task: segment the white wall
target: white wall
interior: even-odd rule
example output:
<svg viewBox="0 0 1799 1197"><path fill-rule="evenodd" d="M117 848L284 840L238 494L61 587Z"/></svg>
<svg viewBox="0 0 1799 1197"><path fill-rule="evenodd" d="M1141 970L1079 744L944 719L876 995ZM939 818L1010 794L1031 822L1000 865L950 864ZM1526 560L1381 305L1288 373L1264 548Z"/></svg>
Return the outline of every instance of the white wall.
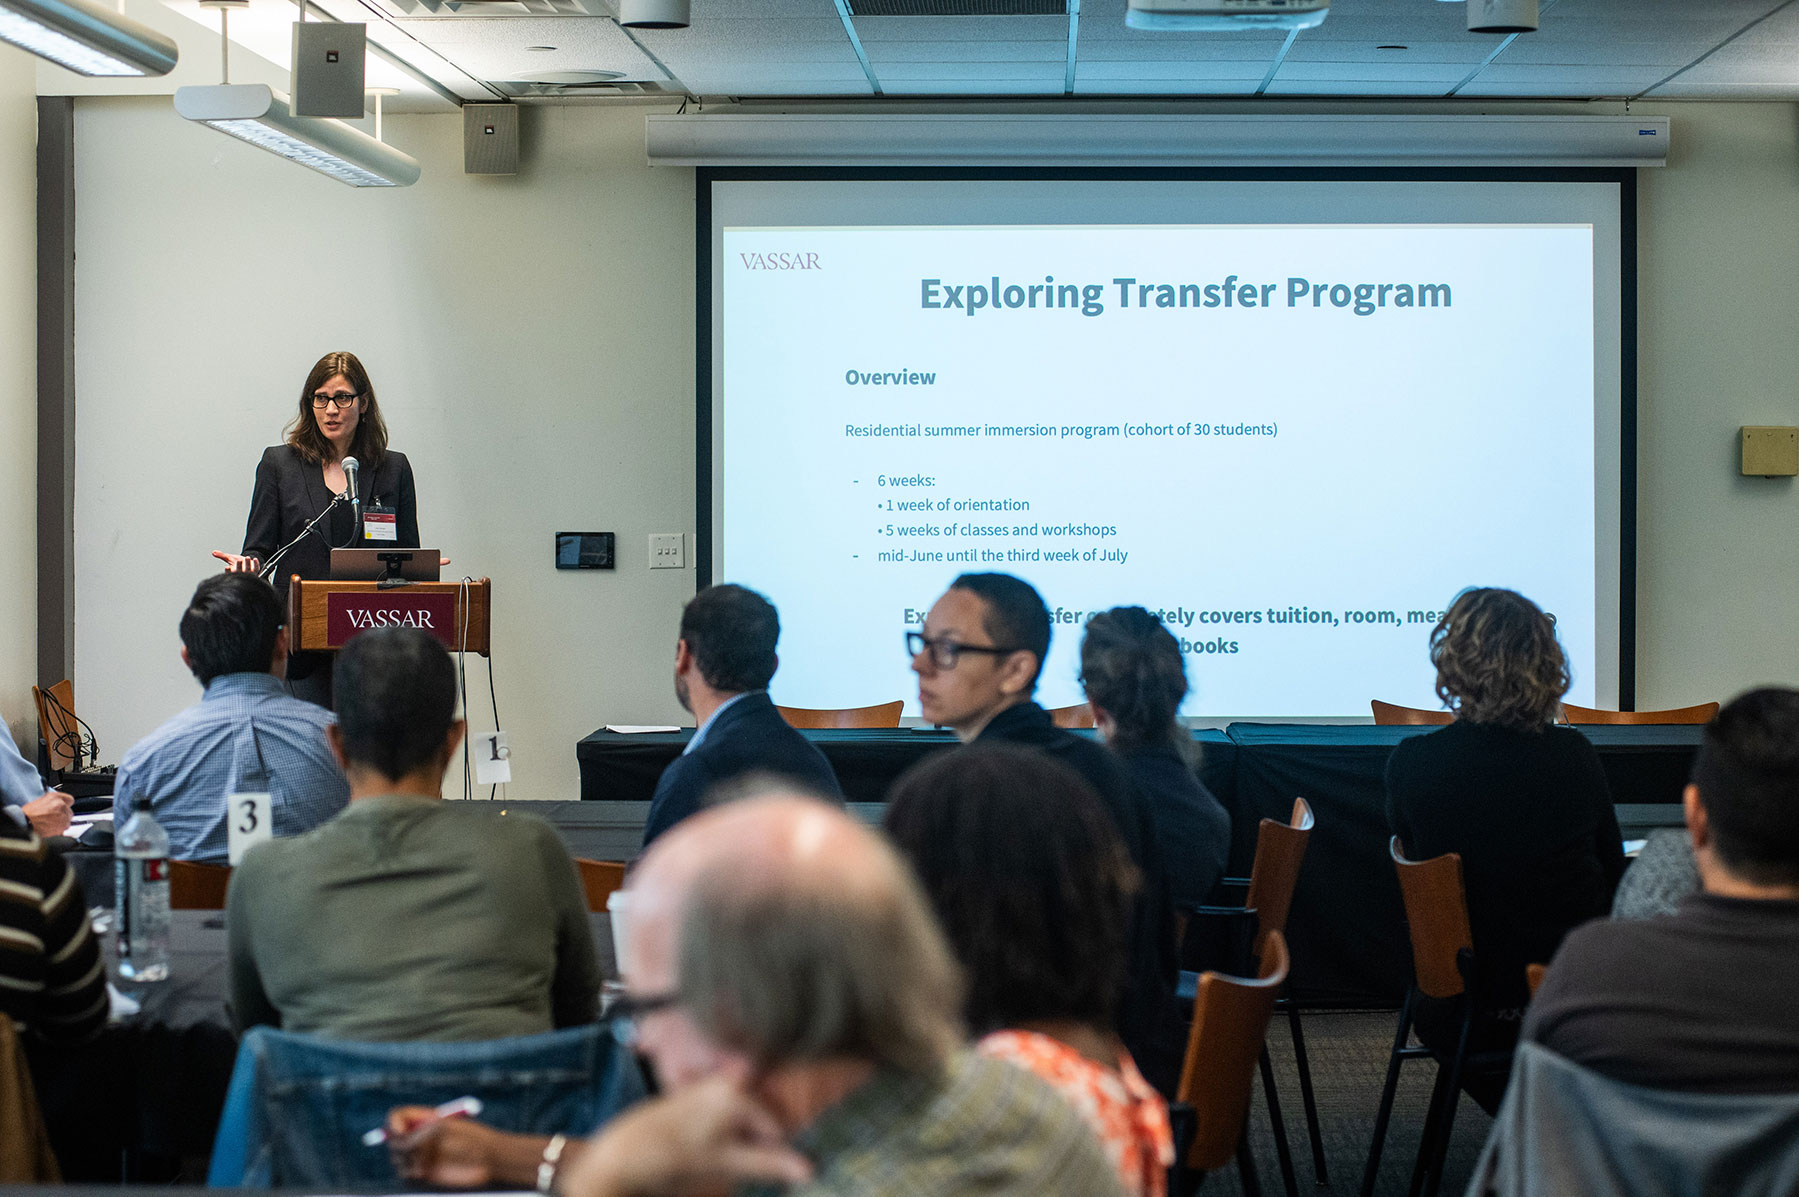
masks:
<svg viewBox="0 0 1799 1197"><path fill-rule="evenodd" d="M28 757L33 756L36 732L30 689L36 670L36 102L33 56L0 44L0 613L0 715Z"/></svg>
<svg viewBox="0 0 1799 1197"><path fill-rule="evenodd" d="M1771 480L1738 476L1737 428L1746 424L1799 425L1799 222L1799 109L1787 104L1678 104L1653 109L1675 117L1671 166L1639 173L1639 704L1642 708L1723 699L1757 682L1799 683L1799 629L1791 605L1799 589L1799 494L1792 479Z"/></svg>
<svg viewBox="0 0 1799 1197"><path fill-rule="evenodd" d="M311 364L326 350L352 349L370 369L395 446L415 464L424 541L451 554L454 572L494 578L494 660L501 714L515 750L513 798L577 797L574 741L604 722L676 720L670 675L676 614L693 587L692 572L647 570L647 533L693 529L693 173L644 166L641 110L541 109L527 113L527 172L512 180L464 176L460 117L392 118L388 138L423 161L423 181L409 189L354 190L176 117L165 98L78 101L76 639L78 693L109 760L198 693L176 657L178 615L216 548L238 549L260 449L279 440ZM553 570L552 533L611 529L619 535L617 572ZM474 724L490 727L483 665L469 665Z"/></svg>
<svg viewBox="0 0 1799 1197"><path fill-rule="evenodd" d="M416 462L424 533L467 570L496 579L495 644L502 716L516 746L514 798L575 796L574 741L603 722L675 721L668 677L675 612L692 587L692 573L646 571L645 533L693 529L693 174L643 165L642 108L557 107L527 110L526 173L511 181L462 176L458 117L392 119L389 138L424 162L422 182L394 192L352 190L175 118L164 100L88 100L78 102L77 456L77 683L110 759L196 692L176 661L175 618L214 548L239 544L255 459L289 416L308 365L327 349L352 348L370 365L397 446ZM1671 166L1640 172L1640 706L1721 698L1757 680L1799 681L1799 633L1786 609L1799 584L1795 485L1735 477L1733 434L1740 423L1799 423L1799 344L1790 332L1799 280L1799 150L1793 106L1681 103L1635 109L1675 118ZM618 572L559 574L550 567L550 533L561 529L618 531Z"/></svg>

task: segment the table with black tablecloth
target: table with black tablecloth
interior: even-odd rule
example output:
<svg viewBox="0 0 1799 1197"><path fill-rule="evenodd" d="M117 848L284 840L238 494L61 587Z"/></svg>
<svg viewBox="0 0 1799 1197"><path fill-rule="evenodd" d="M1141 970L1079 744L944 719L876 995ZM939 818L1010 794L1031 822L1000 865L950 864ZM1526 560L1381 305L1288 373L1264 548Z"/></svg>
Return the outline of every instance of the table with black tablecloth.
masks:
<svg viewBox="0 0 1799 1197"><path fill-rule="evenodd" d="M1287 820L1295 797L1306 797L1317 818L1289 923L1295 990L1309 1004L1397 1003L1410 976L1410 961L1396 881L1387 854L1384 772L1394 744L1433 727L1235 723L1223 730L1197 730L1201 779L1233 815L1232 874L1248 873L1260 818ZM1702 730L1691 726L1582 727L1599 752L1624 831L1680 822L1679 800ZM596 732L577 743L582 798L606 812L609 847L628 848L662 769L681 752L693 731L670 733ZM805 731L836 768L853 811L868 822L878 821L887 787L909 765L956 742L951 733L924 729Z"/></svg>
<svg viewBox="0 0 1799 1197"><path fill-rule="evenodd" d="M119 977L113 936L102 937L111 982L140 1009L106 1028L97 1040L73 1049L36 1044L32 1051L34 1077L59 1158L72 1180L116 1177L120 1155L127 1152L152 1179L172 1169L177 1162L208 1157L238 1048L228 1009L229 987L226 932L221 911L172 911L170 976L165 981L133 983ZM589 915L602 975L617 976L608 918L602 913Z"/></svg>

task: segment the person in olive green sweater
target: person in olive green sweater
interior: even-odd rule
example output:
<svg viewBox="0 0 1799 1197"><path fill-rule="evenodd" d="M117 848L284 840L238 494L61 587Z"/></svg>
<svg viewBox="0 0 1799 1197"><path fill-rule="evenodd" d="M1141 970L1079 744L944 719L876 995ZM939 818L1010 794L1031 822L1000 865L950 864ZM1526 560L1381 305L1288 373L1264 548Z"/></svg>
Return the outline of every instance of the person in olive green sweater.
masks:
<svg viewBox="0 0 1799 1197"><path fill-rule="evenodd" d="M467 1041L538 1033L594 1020L601 978L583 895L571 860L551 826L535 818L440 800L444 776L466 728L455 716L456 688L453 664L441 644L417 629L394 627L362 633L337 658L335 685L337 724L326 733L351 785L350 806L327 823L304 834L255 845L234 872L226 902L233 1018L240 1030L260 1023L334 1039L366 1041Z"/></svg>

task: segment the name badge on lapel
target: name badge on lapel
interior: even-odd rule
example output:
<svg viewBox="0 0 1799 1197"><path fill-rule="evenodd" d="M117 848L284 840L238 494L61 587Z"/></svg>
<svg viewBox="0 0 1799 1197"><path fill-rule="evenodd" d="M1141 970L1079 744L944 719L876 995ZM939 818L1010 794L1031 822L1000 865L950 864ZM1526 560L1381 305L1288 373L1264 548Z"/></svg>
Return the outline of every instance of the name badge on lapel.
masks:
<svg viewBox="0 0 1799 1197"><path fill-rule="evenodd" d="M392 507L371 504L364 509L362 536L363 541L380 542L397 542L397 515Z"/></svg>

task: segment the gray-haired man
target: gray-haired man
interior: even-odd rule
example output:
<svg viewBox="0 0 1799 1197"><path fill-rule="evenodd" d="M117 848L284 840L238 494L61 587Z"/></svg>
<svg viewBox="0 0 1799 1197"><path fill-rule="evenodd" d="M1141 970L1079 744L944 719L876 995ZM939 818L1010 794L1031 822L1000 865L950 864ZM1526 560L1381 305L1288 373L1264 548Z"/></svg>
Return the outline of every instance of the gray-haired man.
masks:
<svg viewBox="0 0 1799 1197"><path fill-rule="evenodd" d="M683 1160L664 1150L662 1175L648 1176L645 1157L617 1149L645 1115L628 1116L585 1145L568 1144L557 1189L581 1197L675 1192L683 1179L811 1174L788 1197L953 1197L1116 1197L1120 1184L1096 1139L1066 1100L1025 1070L966 1052L959 1023L960 983L950 952L910 872L883 840L840 811L815 800L777 796L743 800L693 816L658 840L631 877L626 1006L638 1043L674 1104L727 1085L744 1108ZM520 1181L535 1141L441 1121L404 1164L413 1177L473 1183ZM723 1161L726 1148L762 1148L754 1166L735 1170ZM389 1126L404 1132L409 1118L395 1117Z"/></svg>

